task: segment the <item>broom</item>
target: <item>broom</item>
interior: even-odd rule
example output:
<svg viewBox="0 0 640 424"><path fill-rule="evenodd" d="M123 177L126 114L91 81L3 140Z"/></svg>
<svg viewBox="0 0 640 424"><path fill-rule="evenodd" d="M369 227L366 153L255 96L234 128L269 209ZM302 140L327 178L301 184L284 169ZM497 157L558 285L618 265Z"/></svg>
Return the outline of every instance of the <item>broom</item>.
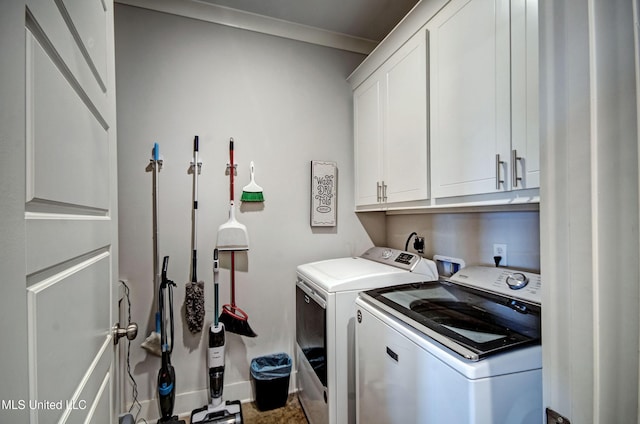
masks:
<svg viewBox="0 0 640 424"><path fill-rule="evenodd" d="M226 330L233 333L248 337L256 337L257 335L250 326L248 322L248 315L241 309L236 306L235 301L235 251L231 251L231 304L227 304L223 305L219 321L224 324Z"/></svg>
<svg viewBox="0 0 640 424"><path fill-rule="evenodd" d="M241 196L241 201L246 202L264 202L263 190L260 186L255 183L254 176L254 163L252 160L250 163L250 183L243 188L243 192Z"/></svg>
<svg viewBox="0 0 640 424"><path fill-rule="evenodd" d="M230 162L228 167L230 178L230 212L229 221L219 226L217 237L217 249L221 251L231 251L231 305L227 304L223 305L220 320L228 331L249 337L256 337L257 335L251 328L248 323L248 315L235 305L235 251L240 250L248 250L248 234L244 225L235 220L234 208L234 174L235 170L234 157L234 141L231 137L229 145Z"/></svg>
<svg viewBox="0 0 640 424"><path fill-rule="evenodd" d="M189 331L194 334L200 332L203 328L205 312L204 305L204 282L197 279L197 222L198 200L198 176L201 171L201 162L198 161L199 145L199 137L196 135L194 139L194 155L190 169L193 174L193 199L192 222L192 255L191 282L186 282L185 293L185 317Z"/></svg>

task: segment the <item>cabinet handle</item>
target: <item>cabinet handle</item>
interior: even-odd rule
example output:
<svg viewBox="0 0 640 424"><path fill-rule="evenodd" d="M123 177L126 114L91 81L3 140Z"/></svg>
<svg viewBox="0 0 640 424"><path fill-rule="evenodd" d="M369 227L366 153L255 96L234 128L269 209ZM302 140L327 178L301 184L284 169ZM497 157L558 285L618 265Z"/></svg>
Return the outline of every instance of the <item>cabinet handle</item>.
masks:
<svg viewBox="0 0 640 424"><path fill-rule="evenodd" d="M387 201L387 185L382 180L382 201L385 202Z"/></svg>
<svg viewBox="0 0 640 424"><path fill-rule="evenodd" d="M377 183L376 181L377 189L377 202L380 203L381 201L381 185L379 181Z"/></svg>
<svg viewBox="0 0 640 424"><path fill-rule="evenodd" d="M496 154L496 190L500 190L500 184L504 184L504 179L503 181L500 177L500 168L503 163L505 162L500 160L500 154Z"/></svg>
<svg viewBox="0 0 640 424"><path fill-rule="evenodd" d="M514 148L511 153L512 173L512 180L513 188L517 188L518 186L518 181L522 182L522 177L518 177L518 173L517 166L518 161L522 160L523 158L517 156L517 152Z"/></svg>

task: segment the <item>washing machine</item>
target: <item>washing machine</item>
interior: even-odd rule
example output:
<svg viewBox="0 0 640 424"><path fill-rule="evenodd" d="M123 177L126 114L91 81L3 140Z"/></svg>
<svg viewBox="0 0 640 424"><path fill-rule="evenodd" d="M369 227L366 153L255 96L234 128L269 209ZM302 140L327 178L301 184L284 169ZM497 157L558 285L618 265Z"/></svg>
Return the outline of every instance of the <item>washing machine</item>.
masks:
<svg viewBox="0 0 640 424"><path fill-rule="evenodd" d="M400 422L420 424L453 423L466 424L537 424L543 421L541 328L541 282L540 275L501 268L471 266L463 269L449 278L436 281L408 284L364 291L356 301L356 340L357 422L365 424Z"/></svg>
<svg viewBox="0 0 640 424"><path fill-rule="evenodd" d="M356 423L355 399L355 301L360 291L408 283L438 280L438 275L435 263L416 254L391 248L373 247L358 257L341 258L308 263L297 267L296 300L296 353L298 398L310 424L341 424Z"/></svg>

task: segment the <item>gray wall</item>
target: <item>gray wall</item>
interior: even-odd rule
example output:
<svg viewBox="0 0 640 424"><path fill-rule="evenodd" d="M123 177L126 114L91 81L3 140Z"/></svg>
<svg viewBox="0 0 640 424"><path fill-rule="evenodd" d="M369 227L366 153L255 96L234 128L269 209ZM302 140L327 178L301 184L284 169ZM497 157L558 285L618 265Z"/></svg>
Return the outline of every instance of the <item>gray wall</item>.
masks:
<svg viewBox="0 0 640 424"><path fill-rule="evenodd" d="M131 289L133 320L140 324L141 333L132 344L131 367L138 384L140 401L154 398L160 358L150 356L139 346L152 329L155 310L152 269L152 175L144 170L149 162L153 142L158 142L165 163L160 175L160 196L159 243L161 256L170 255L169 277L178 284L173 305L178 317L173 361L177 374L177 412L185 412L206 403L206 334L191 335L181 322L185 283L190 277L191 192L192 180L187 171L192 155L193 135L200 135L203 167L199 182L198 277L206 281L207 326L213 318L211 258L218 226L228 219L228 179L225 175L229 137L235 137L238 168L236 198L249 181L249 161L256 161L256 181L264 188L264 205L242 205L236 218L247 226L250 238L250 252L239 255L239 270L236 274L237 304L249 314L249 323L259 336L253 340L230 334L227 343L226 399L248 399L251 395L249 364L253 357L283 351L292 354L294 343L294 304L295 269L298 264L328 258L359 254L373 244L353 211L352 98L346 78L364 57L360 55L117 4L115 17L118 111L118 142L120 225L120 277L127 280ZM309 226L310 161L314 159L338 162L338 227L321 230ZM229 260L223 256L220 278L222 303L229 303ZM151 417L158 414L154 400L144 405ZM126 388L128 402L132 390Z"/></svg>
<svg viewBox="0 0 640 424"><path fill-rule="evenodd" d="M386 217L386 243L391 247L403 249L409 235L414 231L425 238L425 256L431 258L435 254L460 258L468 265L484 265L493 266L493 243L507 244L507 267L540 273L540 231L539 212L498 212L450 213L403 215L391 215ZM411 240L410 247L414 244Z"/></svg>

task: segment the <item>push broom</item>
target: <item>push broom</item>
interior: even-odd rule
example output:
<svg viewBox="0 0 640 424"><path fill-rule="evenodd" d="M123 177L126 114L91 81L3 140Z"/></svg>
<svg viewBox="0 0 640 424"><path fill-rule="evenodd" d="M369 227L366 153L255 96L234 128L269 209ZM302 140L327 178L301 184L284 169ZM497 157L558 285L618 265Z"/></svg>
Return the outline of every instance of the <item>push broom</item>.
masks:
<svg viewBox="0 0 640 424"><path fill-rule="evenodd" d="M230 162L227 169L230 177L230 202L229 221L219 226L217 237L217 249L220 251L231 251L231 304L227 304L223 305L220 320L224 325L226 330L237 334L249 337L256 337L257 335L251 328L248 322L248 315L242 310L235 305L235 251L247 251L249 248L248 236L246 227L235 219L234 190L234 174L236 168L234 162L234 141L231 137L229 144L229 148Z"/></svg>
<svg viewBox="0 0 640 424"><path fill-rule="evenodd" d="M194 138L193 149L193 160L191 164L190 170L193 174L193 196L192 219L192 242L191 281L186 283L185 290L185 317L189 331L194 334L200 332L203 328L205 312L204 305L204 282L197 279L197 225L198 203L198 176L201 171L201 167L202 163L198 160L199 148L199 138L196 134Z"/></svg>

